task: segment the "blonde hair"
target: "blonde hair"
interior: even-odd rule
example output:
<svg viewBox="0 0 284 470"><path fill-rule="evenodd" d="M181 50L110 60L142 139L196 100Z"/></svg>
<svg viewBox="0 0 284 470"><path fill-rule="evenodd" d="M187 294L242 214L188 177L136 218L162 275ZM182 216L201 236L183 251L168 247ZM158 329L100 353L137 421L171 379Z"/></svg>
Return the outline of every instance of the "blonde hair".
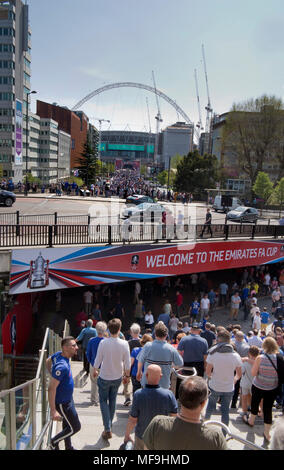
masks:
<svg viewBox="0 0 284 470"><path fill-rule="evenodd" d="M148 342L152 342L153 340L152 336L148 334L144 334L140 341L141 345L143 346Z"/></svg>
<svg viewBox="0 0 284 470"><path fill-rule="evenodd" d="M272 354L277 353L279 352L279 348L277 343L274 338L270 337L266 337L263 342L262 347L263 351L268 354Z"/></svg>

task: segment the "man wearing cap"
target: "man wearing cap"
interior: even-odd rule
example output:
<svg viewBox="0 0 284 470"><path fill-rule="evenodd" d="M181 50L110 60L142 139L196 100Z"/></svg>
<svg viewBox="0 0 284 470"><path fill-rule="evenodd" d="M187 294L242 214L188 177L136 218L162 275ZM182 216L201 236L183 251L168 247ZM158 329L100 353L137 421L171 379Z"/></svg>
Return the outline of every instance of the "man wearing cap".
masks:
<svg viewBox="0 0 284 470"><path fill-rule="evenodd" d="M198 323L194 322L189 335L182 338L178 346L178 350L183 358L185 367L195 367L198 375L202 377L204 376L204 365L207 357L208 351L208 344L206 339L200 336L201 329Z"/></svg>

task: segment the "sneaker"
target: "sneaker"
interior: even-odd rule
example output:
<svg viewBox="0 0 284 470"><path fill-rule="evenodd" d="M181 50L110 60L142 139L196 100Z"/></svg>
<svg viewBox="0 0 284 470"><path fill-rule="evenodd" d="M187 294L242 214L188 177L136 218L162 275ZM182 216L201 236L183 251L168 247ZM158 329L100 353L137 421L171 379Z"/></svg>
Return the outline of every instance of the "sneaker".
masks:
<svg viewBox="0 0 284 470"><path fill-rule="evenodd" d="M131 399L129 398L127 398L124 403L124 406L129 406L131 403Z"/></svg>
<svg viewBox="0 0 284 470"><path fill-rule="evenodd" d="M48 450L59 450L59 447L57 443L56 445L51 441L48 447Z"/></svg>
<svg viewBox="0 0 284 470"><path fill-rule="evenodd" d="M107 440L112 438L112 432L110 431L103 431L102 436L103 439Z"/></svg>

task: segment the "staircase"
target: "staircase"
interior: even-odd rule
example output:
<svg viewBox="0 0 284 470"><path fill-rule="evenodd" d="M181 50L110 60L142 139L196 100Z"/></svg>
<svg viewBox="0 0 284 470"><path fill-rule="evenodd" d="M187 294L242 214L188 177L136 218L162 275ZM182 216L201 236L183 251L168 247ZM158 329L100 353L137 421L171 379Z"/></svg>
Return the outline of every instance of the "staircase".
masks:
<svg viewBox="0 0 284 470"><path fill-rule="evenodd" d="M36 376L39 361L38 357L34 356L21 356L15 358L13 362L14 372L14 386L16 386L24 383L35 378Z"/></svg>

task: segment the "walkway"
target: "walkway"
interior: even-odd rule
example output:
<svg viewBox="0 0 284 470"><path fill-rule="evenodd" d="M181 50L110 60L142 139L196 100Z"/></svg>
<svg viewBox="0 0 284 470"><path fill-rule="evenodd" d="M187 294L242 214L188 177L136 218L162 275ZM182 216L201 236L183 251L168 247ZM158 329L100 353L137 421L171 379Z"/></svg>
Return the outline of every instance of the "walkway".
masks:
<svg viewBox="0 0 284 470"><path fill-rule="evenodd" d="M82 362L77 361L73 361L72 366L75 383L74 397L75 405L79 415L82 427L80 432L73 437L72 441L75 448L79 450L118 450L123 441L125 431L130 408L123 405L124 401L123 386L120 387L117 402L115 419L113 425L113 438L108 441L102 440L103 424L99 406L90 405L90 378L85 375ZM257 418L254 428L250 428L242 422L241 413L241 407L230 410L230 423L229 427L232 433L238 435L243 438L260 446L264 446L263 435L263 419ZM214 322L216 326L229 324L230 322L224 309L218 309L214 314ZM245 445L235 440L229 440L228 445L231 450L241 450L248 449ZM266 305L270 308L271 304L270 298L263 298L258 300L258 305L262 307ZM246 334L250 329L250 321L243 322L242 320L237 322L242 325L243 330ZM218 405L216 413L212 415L211 420L221 421L220 407ZM274 420L278 420L282 416L282 411L274 408Z"/></svg>

